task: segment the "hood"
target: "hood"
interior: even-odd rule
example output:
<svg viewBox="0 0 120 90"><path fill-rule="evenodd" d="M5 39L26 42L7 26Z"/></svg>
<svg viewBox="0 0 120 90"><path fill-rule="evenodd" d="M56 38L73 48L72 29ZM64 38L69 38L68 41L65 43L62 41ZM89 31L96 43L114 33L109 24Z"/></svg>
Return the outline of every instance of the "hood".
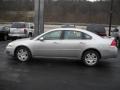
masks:
<svg viewBox="0 0 120 90"><path fill-rule="evenodd" d="M18 39L11 42L15 43L13 42L25 41L32 40L29 38L26 38L22 39Z"/></svg>
<svg viewBox="0 0 120 90"><path fill-rule="evenodd" d="M14 47L21 45L24 45L27 46L31 44L29 43L33 43L33 40L30 40L30 38L26 38L24 39L20 39L13 41L8 44L8 46L11 45Z"/></svg>

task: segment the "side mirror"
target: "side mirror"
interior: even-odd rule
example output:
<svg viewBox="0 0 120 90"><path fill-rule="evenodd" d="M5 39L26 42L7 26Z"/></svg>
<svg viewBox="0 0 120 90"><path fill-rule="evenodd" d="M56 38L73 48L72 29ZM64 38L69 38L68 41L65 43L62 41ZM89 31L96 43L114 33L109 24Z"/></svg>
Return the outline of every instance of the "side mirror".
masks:
<svg viewBox="0 0 120 90"><path fill-rule="evenodd" d="M44 38L42 37L38 40L43 41L44 41Z"/></svg>

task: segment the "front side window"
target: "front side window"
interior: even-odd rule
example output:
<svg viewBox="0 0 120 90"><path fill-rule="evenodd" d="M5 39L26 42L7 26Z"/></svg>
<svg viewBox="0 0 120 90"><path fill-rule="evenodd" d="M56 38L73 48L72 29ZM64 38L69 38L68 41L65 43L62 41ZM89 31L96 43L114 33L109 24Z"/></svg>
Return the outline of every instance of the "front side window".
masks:
<svg viewBox="0 0 120 90"><path fill-rule="evenodd" d="M82 32L78 31L71 31L67 30L69 31L64 31L64 39L70 40L71 39L77 39L75 40L82 39L91 39L91 36L88 35Z"/></svg>
<svg viewBox="0 0 120 90"><path fill-rule="evenodd" d="M57 40L61 38L61 32L63 31L53 31L48 33L44 35L43 34L43 38L46 40Z"/></svg>

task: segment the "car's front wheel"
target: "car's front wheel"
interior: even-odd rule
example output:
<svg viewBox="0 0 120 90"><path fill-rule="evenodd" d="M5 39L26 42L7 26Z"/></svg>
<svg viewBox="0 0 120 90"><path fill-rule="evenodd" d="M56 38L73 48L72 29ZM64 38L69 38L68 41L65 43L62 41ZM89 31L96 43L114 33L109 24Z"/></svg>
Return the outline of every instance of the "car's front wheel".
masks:
<svg viewBox="0 0 120 90"><path fill-rule="evenodd" d="M15 52L15 57L20 61L24 62L29 61L32 57L31 53L29 49L25 47L18 47Z"/></svg>
<svg viewBox="0 0 120 90"><path fill-rule="evenodd" d="M93 50L88 50L90 51L86 51L83 55L82 59L85 65L90 66L94 66L99 62L100 56L98 52Z"/></svg>

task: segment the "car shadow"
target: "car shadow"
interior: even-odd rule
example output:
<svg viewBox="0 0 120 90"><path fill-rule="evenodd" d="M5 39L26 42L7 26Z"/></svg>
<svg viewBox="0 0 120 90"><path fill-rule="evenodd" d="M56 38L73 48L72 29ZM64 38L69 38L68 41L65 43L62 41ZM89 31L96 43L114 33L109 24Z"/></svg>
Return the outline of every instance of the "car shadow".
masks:
<svg viewBox="0 0 120 90"><path fill-rule="evenodd" d="M70 67L75 68L84 68L88 69L86 68L93 69L97 69L101 70L104 69L102 70L109 69L110 69L112 65L112 63L106 60L105 62L104 60L99 62L97 65L92 67L84 65L82 61L76 60L62 59L56 59L46 58L48 59L43 58L35 59L35 58L30 61L26 62L22 62L17 60L13 58L9 58L9 63L8 61L9 65L15 65L13 66L21 65L29 67L39 67L37 68L42 67L52 67L59 68L57 67L61 68L59 67L64 68L64 67L67 68L65 67L72 68Z"/></svg>

